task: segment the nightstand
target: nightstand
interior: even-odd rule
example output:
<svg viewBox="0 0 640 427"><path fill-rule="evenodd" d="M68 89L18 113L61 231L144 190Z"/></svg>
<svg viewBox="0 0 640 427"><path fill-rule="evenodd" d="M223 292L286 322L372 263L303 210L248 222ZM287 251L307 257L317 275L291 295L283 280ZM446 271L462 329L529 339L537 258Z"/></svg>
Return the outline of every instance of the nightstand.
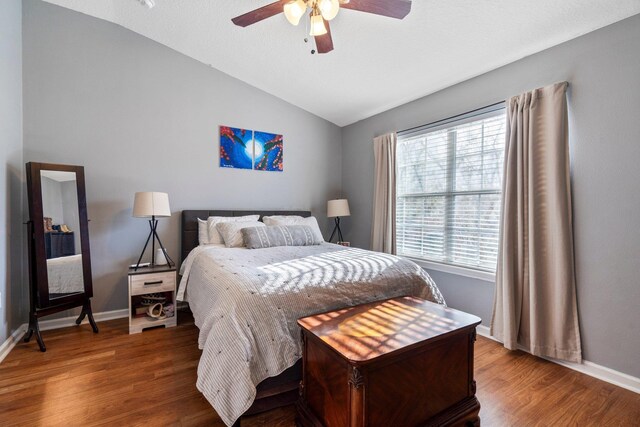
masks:
<svg viewBox="0 0 640 427"><path fill-rule="evenodd" d="M153 267L142 267L137 270L129 269L128 276L129 324L129 334L140 333L145 329L159 326L170 327L177 326L176 294L176 268L168 266L157 266ZM174 308L174 316L163 319L156 319L145 315L137 314L135 309L142 306L143 295L153 294L157 297L164 297L166 300L166 304L172 303Z"/></svg>

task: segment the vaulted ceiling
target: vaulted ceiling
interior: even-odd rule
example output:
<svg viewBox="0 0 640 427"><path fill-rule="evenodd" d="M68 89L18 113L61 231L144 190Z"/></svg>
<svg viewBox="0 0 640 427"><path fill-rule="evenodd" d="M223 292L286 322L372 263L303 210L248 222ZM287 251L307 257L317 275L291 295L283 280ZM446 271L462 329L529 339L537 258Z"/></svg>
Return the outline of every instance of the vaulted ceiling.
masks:
<svg viewBox="0 0 640 427"><path fill-rule="evenodd" d="M414 0L411 13L402 21L343 9L331 23L335 50L325 55L311 55L311 46L302 40L306 37L304 23L294 28L281 14L246 28L237 27L231 23L231 18L269 3L274 0L155 0L156 6L149 10L137 0L46 0L52 3L118 24L200 61L341 126L347 125L439 90L633 15L640 12L640 0Z"/></svg>

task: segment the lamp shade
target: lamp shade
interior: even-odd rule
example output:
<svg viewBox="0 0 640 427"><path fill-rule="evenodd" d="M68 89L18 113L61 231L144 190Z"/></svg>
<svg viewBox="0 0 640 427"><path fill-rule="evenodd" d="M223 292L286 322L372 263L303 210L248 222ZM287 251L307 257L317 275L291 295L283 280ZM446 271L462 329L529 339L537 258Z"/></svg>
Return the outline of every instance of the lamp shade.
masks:
<svg viewBox="0 0 640 427"><path fill-rule="evenodd" d="M339 11L339 0L321 0L319 3L319 8L324 19L329 21L335 18Z"/></svg>
<svg viewBox="0 0 640 427"><path fill-rule="evenodd" d="M339 217L350 216L350 212L348 203L348 199L336 199L332 200L329 200L327 204L327 217Z"/></svg>
<svg viewBox="0 0 640 427"><path fill-rule="evenodd" d="M168 194L161 192L136 192L135 194L133 212L133 217L167 217L171 216Z"/></svg>
<svg viewBox="0 0 640 427"><path fill-rule="evenodd" d="M310 23L310 31L309 35L314 36L318 36L322 35L327 34L327 29L326 29L322 15L317 14L311 16Z"/></svg>
<svg viewBox="0 0 640 427"><path fill-rule="evenodd" d="M284 12L285 16L290 23L297 26L301 18L305 13L307 8L306 3L302 0L292 0L284 5Z"/></svg>

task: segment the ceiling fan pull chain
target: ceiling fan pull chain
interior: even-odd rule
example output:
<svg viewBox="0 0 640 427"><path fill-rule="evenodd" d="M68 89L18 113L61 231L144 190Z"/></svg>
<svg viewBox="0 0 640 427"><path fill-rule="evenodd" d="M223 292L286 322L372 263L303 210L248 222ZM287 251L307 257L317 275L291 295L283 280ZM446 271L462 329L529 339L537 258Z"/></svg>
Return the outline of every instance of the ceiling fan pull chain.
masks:
<svg viewBox="0 0 640 427"><path fill-rule="evenodd" d="M314 37L312 37L312 42L313 46L312 47L311 54L314 55L316 53L317 49L317 45L316 38Z"/></svg>
<svg viewBox="0 0 640 427"><path fill-rule="evenodd" d="M309 30L309 23L310 15L308 20L305 17L305 34L308 34ZM315 45L315 38L311 38L313 39L312 45L313 44L311 51L311 54L315 54L317 48ZM308 43L309 40L307 36L305 36L304 41L306 43Z"/></svg>

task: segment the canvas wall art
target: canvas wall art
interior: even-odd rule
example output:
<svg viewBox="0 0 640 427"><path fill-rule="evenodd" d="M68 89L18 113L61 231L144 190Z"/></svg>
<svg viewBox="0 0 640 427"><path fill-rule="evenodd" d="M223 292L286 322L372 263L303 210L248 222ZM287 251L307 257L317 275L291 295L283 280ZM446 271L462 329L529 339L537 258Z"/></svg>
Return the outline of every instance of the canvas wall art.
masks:
<svg viewBox="0 0 640 427"><path fill-rule="evenodd" d="M220 129L220 167L243 169L253 169L253 132L250 130L221 126Z"/></svg>
<svg viewBox="0 0 640 427"><path fill-rule="evenodd" d="M254 170L271 171L283 171L283 136L259 131L254 131Z"/></svg>
<svg viewBox="0 0 640 427"><path fill-rule="evenodd" d="M275 171L279 172L283 171L283 135L224 126L220 126L220 167L242 169L251 169L265 171Z"/></svg>

